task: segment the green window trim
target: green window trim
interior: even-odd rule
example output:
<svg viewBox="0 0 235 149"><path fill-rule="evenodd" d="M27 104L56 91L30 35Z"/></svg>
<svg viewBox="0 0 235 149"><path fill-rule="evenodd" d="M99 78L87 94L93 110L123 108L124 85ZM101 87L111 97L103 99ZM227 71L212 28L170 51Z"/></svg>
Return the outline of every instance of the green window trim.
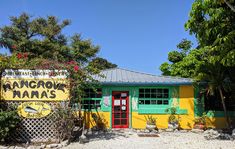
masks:
<svg viewBox="0 0 235 149"><path fill-rule="evenodd" d="M84 94L83 99L88 98L102 98L102 89L101 88L97 88L96 91L96 92L92 89L90 88L88 88L84 90L85 92L85 96Z"/></svg>
<svg viewBox="0 0 235 149"><path fill-rule="evenodd" d="M160 99L165 98L169 98L169 88L162 88L158 87L152 88L154 87L149 88L145 87L146 88L139 88L139 92L138 96L139 95L138 97L143 99L145 98Z"/></svg>
<svg viewBox="0 0 235 149"><path fill-rule="evenodd" d="M171 87L164 87L158 86L160 87L139 87L138 90L138 113L141 114L166 114L166 112L165 110L170 107L172 101L171 98L172 91ZM149 97L150 98L146 98L146 96L145 94L149 94L147 97Z"/></svg>
<svg viewBox="0 0 235 149"><path fill-rule="evenodd" d="M141 114L171 114L168 112L166 112L166 110L168 107L164 108L142 108L138 110L138 113ZM179 109L177 106L177 112L175 112L179 115L187 115L188 114L188 110L186 109Z"/></svg>
<svg viewBox="0 0 235 149"><path fill-rule="evenodd" d="M102 105L101 107L102 103L102 98L83 98L82 101L82 105L81 110L84 111L102 111L102 107L101 109ZM100 108L92 108L84 109L83 101L86 101L84 100L90 101L88 102L93 101L94 101L95 104L93 105L96 105L96 101L100 101L99 105L98 103L99 107ZM74 103L72 107L74 108L72 109L79 110L79 106L78 103ZM89 106L92 106L90 104L89 102Z"/></svg>
<svg viewBox="0 0 235 149"><path fill-rule="evenodd" d="M170 101L168 98L139 98L138 101L139 106L142 105L140 106L144 105L148 106L149 105L159 106L164 105L169 105Z"/></svg>

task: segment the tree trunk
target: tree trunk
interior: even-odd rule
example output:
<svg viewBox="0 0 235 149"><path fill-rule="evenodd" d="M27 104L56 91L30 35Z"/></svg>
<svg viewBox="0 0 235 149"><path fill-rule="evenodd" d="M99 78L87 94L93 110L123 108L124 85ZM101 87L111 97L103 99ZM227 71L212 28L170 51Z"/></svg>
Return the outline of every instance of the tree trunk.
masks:
<svg viewBox="0 0 235 149"><path fill-rule="evenodd" d="M230 9L234 12L235 12L235 7L230 4L227 0L224 0L224 1Z"/></svg>
<svg viewBox="0 0 235 149"><path fill-rule="evenodd" d="M227 126L229 129L231 128L230 125L231 127L229 117L228 116L226 107L223 94L222 89L221 87L217 88L219 89L220 97L222 102L223 108L225 114Z"/></svg>
<svg viewBox="0 0 235 149"><path fill-rule="evenodd" d="M79 105L78 103L79 107L79 124L81 128L82 125L82 115L81 111L82 107L81 102L81 98L79 94L79 96L78 99L79 97L78 101Z"/></svg>

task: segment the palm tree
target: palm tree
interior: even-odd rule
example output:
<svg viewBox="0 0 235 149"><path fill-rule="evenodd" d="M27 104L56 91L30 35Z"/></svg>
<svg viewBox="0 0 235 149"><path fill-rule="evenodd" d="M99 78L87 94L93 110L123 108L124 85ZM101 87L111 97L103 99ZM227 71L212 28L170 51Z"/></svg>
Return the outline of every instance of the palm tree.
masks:
<svg viewBox="0 0 235 149"><path fill-rule="evenodd" d="M227 127L231 129L231 125L227 110L226 106L225 101L224 91L228 91L227 92L231 91L231 79L232 77L230 73L227 72L229 72L229 68L227 67L225 67L221 64L220 63L212 64L207 61L205 62L204 60L198 68L198 72L201 72L194 78L198 81L206 81L208 86L207 90L205 91L210 94L214 94L217 90L219 93L223 109L226 119Z"/></svg>

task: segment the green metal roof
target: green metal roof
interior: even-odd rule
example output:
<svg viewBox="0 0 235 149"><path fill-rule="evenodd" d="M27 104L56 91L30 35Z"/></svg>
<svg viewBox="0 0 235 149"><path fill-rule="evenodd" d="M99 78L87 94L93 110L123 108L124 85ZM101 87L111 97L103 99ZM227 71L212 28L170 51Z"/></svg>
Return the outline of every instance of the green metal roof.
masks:
<svg viewBox="0 0 235 149"><path fill-rule="evenodd" d="M163 76L159 76L145 73L139 72L134 71L120 68L114 68L112 69L108 69L101 72L100 75L96 75L95 74L94 79L98 80L101 84L106 85L190 85L194 82L193 81L192 79L176 77Z"/></svg>

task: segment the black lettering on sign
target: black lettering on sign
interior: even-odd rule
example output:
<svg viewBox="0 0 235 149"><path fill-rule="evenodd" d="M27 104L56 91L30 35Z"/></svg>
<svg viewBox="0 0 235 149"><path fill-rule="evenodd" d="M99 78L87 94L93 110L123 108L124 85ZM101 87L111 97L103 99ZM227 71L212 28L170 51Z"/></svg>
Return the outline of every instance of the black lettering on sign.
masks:
<svg viewBox="0 0 235 149"><path fill-rule="evenodd" d="M21 97L21 95L20 91L18 91L14 90L13 93L13 97L14 99L17 95L19 99Z"/></svg>
<svg viewBox="0 0 235 149"><path fill-rule="evenodd" d="M41 94L41 98L45 98L44 97L48 98L46 90L45 92L44 90Z"/></svg>
<svg viewBox="0 0 235 149"><path fill-rule="evenodd" d="M22 95L22 98L26 98L25 97L29 98L29 94L28 91L24 91Z"/></svg>
<svg viewBox="0 0 235 149"><path fill-rule="evenodd" d="M58 90L60 90L64 92L66 91L64 89L66 85L64 84L59 84Z"/></svg>
<svg viewBox="0 0 235 149"><path fill-rule="evenodd" d="M37 84L37 88L43 87L44 88L46 87L43 85L45 85L44 81L39 81Z"/></svg>
<svg viewBox="0 0 235 149"><path fill-rule="evenodd" d="M35 95L37 99L38 97L39 99L39 92L37 91L32 91L31 94L31 98L34 98Z"/></svg>
<svg viewBox="0 0 235 149"><path fill-rule="evenodd" d="M20 83L21 88L25 87L24 86L28 88L29 86L28 81L21 80Z"/></svg>
<svg viewBox="0 0 235 149"><path fill-rule="evenodd" d="M59 88L60 83L58 83L54 82L54 89L57 90L55 89Z"/></svg>
<svg viewBox="0 0 235 149"><path fill-rule="evenodd" d="M29 83L29 87L32 88L36 88L36 81L30 81Z"/></svg>
<svg viewBox="0 0 235 149"><path fill-rule="evenodd" d="M17 88L15 87L19 88L19 86L18 82L14 81L13 84L13 89Z"/></svg>
<svg viewBox="0 0 235 149"><path fill-rule="evenodd" d="M10 91L11 89L11 87L9 83L7 84L3 84L3 88L5 92L9 89Z"/></svg>
<svg viewBox="0 0 235 149"><path fill-rule="evenodd" d="M48 98L55 98L56 96L55 91L53 90L51 91L50 92L51 96Z"/></svg>
<svg viewBox="0 0 235 149"><path fill-rule="evenodd" d="M51 89L53 85L54 84L50 81L47 81L45 84L45 85L47 89Z"/></svg>

